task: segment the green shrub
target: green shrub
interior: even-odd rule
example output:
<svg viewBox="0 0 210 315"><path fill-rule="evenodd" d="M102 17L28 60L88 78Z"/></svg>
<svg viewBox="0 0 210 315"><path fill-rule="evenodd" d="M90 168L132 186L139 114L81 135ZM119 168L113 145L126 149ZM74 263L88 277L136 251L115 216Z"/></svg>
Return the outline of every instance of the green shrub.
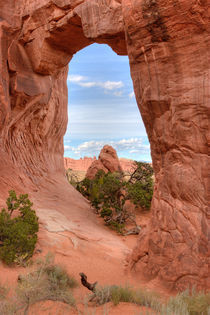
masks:
<svg viewBox="0 0 210 315"><path fill-rule="evenodd" d="M127 185L128 199L132 200L135 205L137 206L141 206L143 209L148 210L150 209L151 202L153 194L153 184L151 179L150 181L145 184L138 182L131 184L130 183Z"/></svg>
<svg viewBox="0 0 210 315"><path fill-rule="evenodd" d="M30 201L27 194L17 197L15 191L10 191L9 196L7 200L7 209L3 208L0 214L0 257L5 263L10 264L14 262L20 257L24 257L25 260L29 259L33 254L35 246L37 241L38 223L38 218L35 213L31 208L33 204ZM13 211L18 211L19 215L12 218Z"/></svg>
<svg viewBox="0 0 210 315"><path fill-rule="evenodd" d="M124 226L124 211L123 206L125 202L125 197L122 193L122 190L125 184L122 179L122 175L119 173L106 173L102 170L99 170L94 179L92 180L86 178L77 185L77 189L87 198L91 201L92 206L97 210L101 217L103 217L107 225L116 230L117 232L122 233Z"/></svg>
<svg viewBox="0 0 210 315"><path fill-rule="evenodd" d="M104 218L105 217L110 217L112 214L112 210L110 208L103 206L101 212L100 211L100 216Z"/></svg>
<svg viewBox="0 0 210 315"><path fill-rule="evenodd" d="M147 163L139 162L135 161L135 168L133 172L130 176L130 178L127 184L127 198L131 200L136 206L140 206L144 209L149 210L150 208L151 203L153 194L153 170L151 166Z"/></svg>
<svg viewBox="0 0 210 315"><path fill-rule="evenodd" d="M135 166L133 171L130 175L129 179L126 183L121 173L106 173L100 169L93 180L86 178L80 182L78 182L76 187L78 191L88 198L98 214L104 218L106 225L123 235L126 231L125 224L129 217L133 223L134 221L132 214L127 212L124 206L126 200L131 200L135 205L140 206L144 209L148 209L150 208L153 192L153 168L147 163L135 162Z"/></svg>
<svg viewBox="0 0 210 315"><path fill-rule="evenodd" d="M106 225L108 226L113 230L117 231L119 234L123 234L124 232L125 225L124 223L122 224L117 222L113 220L111 220L107 222Z"/></svg>

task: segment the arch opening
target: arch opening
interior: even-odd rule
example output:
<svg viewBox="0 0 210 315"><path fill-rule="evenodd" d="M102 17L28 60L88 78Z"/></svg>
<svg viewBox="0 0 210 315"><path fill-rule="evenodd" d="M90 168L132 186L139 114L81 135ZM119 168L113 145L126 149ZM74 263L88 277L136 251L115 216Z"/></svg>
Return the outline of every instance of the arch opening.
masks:
<svg viewBox="0 0 210 315"><path fill-rule="evenodd" d="M119 56L114 53L110 47L106 45L93 44L78 52L69 63L69 70L67 79L68 91L68 124L66 133L64 137L64 156L76 159L86 156L92 157L99 154L101 148L106 144L110 144L116 149L119 156L130 159L151 162L150 150L149 143L146 132L136 101L130 76L129 62L127 56Z"/></svg>

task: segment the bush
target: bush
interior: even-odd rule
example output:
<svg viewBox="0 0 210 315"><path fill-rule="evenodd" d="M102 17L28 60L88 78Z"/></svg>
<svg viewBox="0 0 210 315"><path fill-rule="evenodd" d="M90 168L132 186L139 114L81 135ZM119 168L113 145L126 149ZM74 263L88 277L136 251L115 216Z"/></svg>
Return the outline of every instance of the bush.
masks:
<svg viewBox="0 0 210 315"><path fill-rule="evenodd" d="M119 173L110 173L105 174L104 170L99 170L94 179L92 180L86 178L77 185L77 189L87 198L90 200L92 205L104 220L108 226L120 233L123 233L124 228L124 224L126 217L127 212L123 208L125 201L125 196L123 193L123 187L125 186L125 182L122 179L122 175Z"/></svg>
<svg viewBox="0 0 210 315"><path fill-rule="evenodd" d="M87 178L77 183L76 189L90 200L92 205L100 216L104 218L106 225L115 230L121 234L126 234L126 229L125 224L128 219L133 222L135 222L134 216L130 213L127 212L124 206L126 200L131 200L136 206L140 206L144 209L150 209L153 192L153 169L148 163L138 162L135 161L134 169L129 176L129 180L125 181L121 173L106 173L102 170L99 170L94 179L91 180Z"/></svg>
<svg viewBox="0 0 210 315"><path fill-rule="evenodd" d="M139 162L135 161L134 171L133 171L127 184L127 198L131 200L136 206L140 206L144 209L149 211L153 194L153 170L151 166L147 163Z"/></svg>
<svg viewBox="0 0 210 315"><path fill-rule="evenodd" d="M137 206L141 206L143 209L148 210L150 209L152 197L153 195L153 185L152 180L145 184L138 182L132 184L128 183L127 189L128 195L128 199L129 199Z"/></svg>
<svg viewBox="0 0 210 315"><path fill-rule="evenodd" d="M9 196L7 200L7 209L3 208L0 214L0 257L6 264L10 264L14 262L19 258L24 257L24 261L25 260L29 259L33 254L35 246L37 241L38 223L38 218L35 213L31 208L33 204L30 201L27 194L17 197L15 191L10 191ZM18 211L19 215L14 217L12 215L14 211Z"/></svg>

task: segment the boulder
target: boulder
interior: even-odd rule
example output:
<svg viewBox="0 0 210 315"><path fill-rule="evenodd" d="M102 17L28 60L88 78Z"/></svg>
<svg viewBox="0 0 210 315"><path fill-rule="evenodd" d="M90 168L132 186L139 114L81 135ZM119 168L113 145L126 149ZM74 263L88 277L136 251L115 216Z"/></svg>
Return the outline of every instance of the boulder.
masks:
<svg viewBox="0 0 210 315"><path fill-rule="evenodd" d="M115 149L111 146L107 145L105 145L102 149L99 155L98 160L93 161L89 168L88 169L86 174L86 178L93 179L99 170L103 170L105 173L109 172L113 173L114 172L122 172L122 168Z"/></svg>

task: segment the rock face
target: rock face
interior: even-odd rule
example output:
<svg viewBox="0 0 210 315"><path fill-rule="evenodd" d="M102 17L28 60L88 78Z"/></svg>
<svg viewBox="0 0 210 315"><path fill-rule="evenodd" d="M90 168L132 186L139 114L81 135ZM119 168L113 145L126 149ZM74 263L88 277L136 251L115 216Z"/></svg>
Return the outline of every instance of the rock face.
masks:
<svg viewBox="0 0 210 315"><path fill-rule="evenodd" d="M93 158L89 157L79 158L81 159L76 160L71 158L65 157L64 160L64 166L66 170L70 168L70 169L75 170L83 171L87 171L87 170L92 163L92 162L96 160L96 159L95 155Z"/></svg>
<svg viewBox="0 0 210 315"><path fill-rule="evenodd" d="M210 282L208 271L209 258L208 241L209 230L207 209L208 167L207 143L208 121L207 108L210 95L209 80L209 17L207 0L52 0L28 0L10 1L0 0L0 164L1 198L5 198L6 191L11 188L21 191L34 193L46 187L53 187L56 193L60 189L58 185L64 179L63 152L63 138L67 122L67 90L66 81L68 65L74 53L94 42L107 44L118 54L128 55L136 99L144 121L150 142L156 181L152 205L153 217L149 228L141 232L137 246L130 258L130 265L132 269L152 279L158 277L171 287L184 288L191 284L206 288ZM74 195L74 190L69 190L69 194Z"/></svg>
<svg viewBox="0 0 210 315"><path fill-rule="evenodd" d="M114 172L122 172L122 168L115 149L111 146L107 145L105 145L102 149L99 155L98 160L93 161L89 168L88 169L86 174L86 178L93 179L99 170L103 170L105 173L109 172L113 173Z"/></svg>

